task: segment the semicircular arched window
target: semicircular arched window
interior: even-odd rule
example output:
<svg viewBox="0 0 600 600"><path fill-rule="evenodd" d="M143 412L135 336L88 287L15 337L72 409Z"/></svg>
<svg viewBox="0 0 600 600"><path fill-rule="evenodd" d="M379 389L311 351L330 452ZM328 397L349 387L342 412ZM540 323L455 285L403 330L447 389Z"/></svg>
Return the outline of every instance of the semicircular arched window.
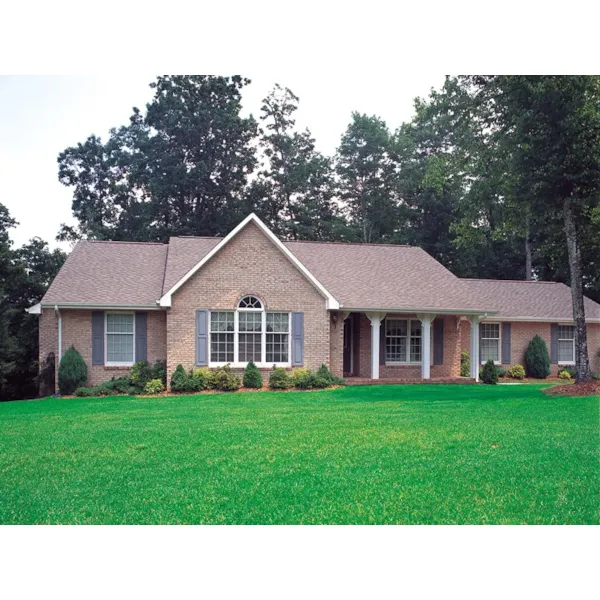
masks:
<svg viewBox="0 0 600 600"><path fill-rule="evenodd" d="M257 297L249 295L250 296L245 296L239 301L238 306L239 309L262 310L263 306L261 301Z"/></svg>

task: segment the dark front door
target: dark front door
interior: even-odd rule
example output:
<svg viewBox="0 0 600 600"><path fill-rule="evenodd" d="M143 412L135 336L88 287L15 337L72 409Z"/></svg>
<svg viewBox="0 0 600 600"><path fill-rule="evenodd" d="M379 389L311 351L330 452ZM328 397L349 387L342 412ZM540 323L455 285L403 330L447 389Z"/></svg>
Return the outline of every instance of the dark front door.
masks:
<svg viewBox="0 0 600 600"><path fill-rule="evenodd" d="M353 315L349 315L344 321L343 342L343 366L344 376L348 376L353 375L353 329L354 331L353 323Z"/></svg>

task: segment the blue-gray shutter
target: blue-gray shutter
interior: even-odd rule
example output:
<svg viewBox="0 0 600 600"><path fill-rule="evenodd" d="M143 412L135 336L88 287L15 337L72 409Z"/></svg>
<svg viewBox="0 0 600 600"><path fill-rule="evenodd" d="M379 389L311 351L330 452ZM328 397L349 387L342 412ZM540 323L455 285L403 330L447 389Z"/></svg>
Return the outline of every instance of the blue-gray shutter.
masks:
<svg viewBox="0 0 600 600"><path fill-rule="evenodd" d="M104 311L92 311L92 365L104 365Z"/></svg>
<svg viewBox="0 0 600 600"><path fill-rule="evenodd" d="M200 310L196 310L196 365L201 366L208 366L208 311L199 309Z"/></svg>
<svg viewBox="0 0 600 600"><path fill-rule="evenodd" d="M386 333L386 322L385 318L381 320L380 328L380 332L379 359L379 365L385 365Z"/></svg>
<svg viewBox="0 0 600 600"><path fill-rule="evenodd" d="M502 355L501 360L502 364L509 365L511 364L511 323L502 323Z"/></svg>
<svg viewBox="0 0 600 600"><path fill-rule="evenodd" d="M147 312L135 312L135 361L147 361Z"/></svg>
<svg viewBox="0 0 600 600"><path fill-rule="evenodd" d="M434 348L433 353L433 365L442 365L444 360L444 322L442 318L436 318L433 322L433 344Z"/></svg>
<svg viewBox="0 0 600 600"><path fill-rule="evenodd" d="M551 363L556 364L558 363L558 324L553 323L551 326L551 349L550 353Z"/></svg>
<svg viewBox="0 0 600 600"><path fill-rule="evenodd" d="M300 366L304 364L304 316L302 312L294 312L292 315L292 366Z"/></svg>

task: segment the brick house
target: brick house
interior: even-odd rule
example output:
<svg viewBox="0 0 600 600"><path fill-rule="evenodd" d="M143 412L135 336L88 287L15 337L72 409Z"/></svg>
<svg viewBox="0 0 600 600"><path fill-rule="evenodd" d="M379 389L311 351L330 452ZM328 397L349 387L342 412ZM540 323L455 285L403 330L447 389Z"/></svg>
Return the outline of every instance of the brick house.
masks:
<svg viewBox="0 0 600 600"><path fill-rule="evenodd" d="M281 241L252 213L225 238L173 237L168 244L86 241L77 244L40 303L28 309L40 317L40 365L50 353L60 356L73 344L88 364L88 385L95 385L125 372L136 360L167 360L168 381L178 363L185 367L230 365L241 371L251 359L267 374L272 366L317 368L324 362L336 376L376 379L443 379L459 377L461 348L484 361L491 359L500 365L523 364L526 346L537 332L547 341L555 374L561 365L574 364L574 336L570 289L561 283L459 279L420 248L395 245ZM600 370L600 305L586 298L589 349L593 370ZM478 363L472 360L471 377L478 379Z"/></svg>

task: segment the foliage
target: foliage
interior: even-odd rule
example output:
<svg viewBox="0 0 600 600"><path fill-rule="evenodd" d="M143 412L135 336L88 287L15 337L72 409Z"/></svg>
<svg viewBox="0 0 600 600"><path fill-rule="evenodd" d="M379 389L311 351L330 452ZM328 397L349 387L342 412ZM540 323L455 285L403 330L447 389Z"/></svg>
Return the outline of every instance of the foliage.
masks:
<svg viewBox="0 0 600 600"><path fill-rule="evenodd" d="M208 368L204 367L205 368L193 368L189 374L188 383L188 389L184 391L199 391L207 389L214 389L213 374Z"/></svg>
<svg viewBox="0 0 600 600"><path fill-rule="evenodd" d="M278 367L274 367L270 374L269 381L269 387L272 389L289 389L293 384L292 378L288 375L287 371L283 368Z"/></svg>
<svg viewBox="0 0 600 600"><path fill-rule="evenodd" d="M154 378L153 375L153 371L147 361L143 360L144 361L137 361L131 368L129 373L131 384L139 389L140 391L145 389L147 382Z"/></svg>
<svg viewBox="0 0 600 600"><path fill-rule="evenodd" d="M85 384L87 380L87 366L81 354L76 350L74 346L70 346L66 351L60 361L58 372L58 385L60 394L65 395L73 394L75 390Z"/></svg>
<svg viewBox="0 0 600 600"><path fill-rule="evenodd" d="M262 375L253 361L248 363L243 376L243 386L246 388L254 388L258 389L262 388L263 384Z"/></svg>
<svg viewBox="0 0 600 600"><path fill-rule="evenodd" d="M119 394L134 395L140 393L141 390L137 387L131 384L130 379L126 377L116 378L113 377L110 381L105 382L96 386L88 387L80 387L75 391L75 395L81 397L99 397Z"/></svg>
<svg viewBox="0 0 600 600"><path fill-rule="evenodd" d="M158 394L164 392L165 387L161 379L152 379L146 383L144 388L144 392L148 394Z"/></svg>
<svg viewBox="0 0 600 600"><path fill-rule="evenodd" d="M461 350L460 373L460 377L471 377L469 351L467 350Z"/></svg>
<svg viewBox="0 0 600 600"><path fill-rule="evenodd" d="M498 380L498 371L496 366L492 360L488 360L483 366L481 374L481 379L483 383L490 384L497 384Z"/></svg>
<svg viewBox="0 0 600 600"><path fill-rule="evenodd" d="M185 370L180 363L176 368L171 377L170 387L171 391L176 392L184 392L189 391L190 387L189 377Z"/></svg>
<svg viewBox="0 0 600 600"><path fill-rule="evenodd" d="M498 378L506 378L508 373L506 369L500 366L497 366L496 369L498 376Z"/></svg>
<svg viewBox="0 0 600 600"><path fill-rule="evenodd" d="M156 360L151 370L151 379L159 379L162 383L165 388L166 388L167 373L166 368L166 360Z"/></svg>
<svg viewBox="0 0 600 600"><path fill-rule="evenodd" d="M571 375L568 371L564 370L561 370L558 375L559 378L565 380L569 380L571 379Z"/></svg>
<svg viewBox="0 0 600 600"><path fill-rule="evenodd" d="M212 378L212 384L215 389L222 391L233 391L238 390L241 386L240 378L232 372L230 365L225 365L214 370Z"/></svg>
<svg viewBox="0 0 600 600"><path fill-rule="evenodd" d="M525 368L521 365L517 364L509 367L507 373L510 378L521 380L525 378L526 373L525 372Z"/></svg>
<svg viewBox="0 0 600 600"><path fill-rule="evenodd" d="M573 366L566 366L562 368L562 371L566 371L570 376L570 378L575 379L576 377L577 371L575 367Z"/></svg>
<svg viewBox="0 0 600 600"><path fill-rule="evenodd" d="M314 387L315 380L315 376L309 369L305 368L297 368L292 371L291 376L292 384L294 388L301 389L310 389Z"/></svg>
<svg viewBox="0 0 600 600"><path fill-rule="evenodd" d="M537 334L536 334L529 344L525 354L525 369L528 377L544 379L550 375L551 371L551 366L550 359L545 341Z"/></svg>

